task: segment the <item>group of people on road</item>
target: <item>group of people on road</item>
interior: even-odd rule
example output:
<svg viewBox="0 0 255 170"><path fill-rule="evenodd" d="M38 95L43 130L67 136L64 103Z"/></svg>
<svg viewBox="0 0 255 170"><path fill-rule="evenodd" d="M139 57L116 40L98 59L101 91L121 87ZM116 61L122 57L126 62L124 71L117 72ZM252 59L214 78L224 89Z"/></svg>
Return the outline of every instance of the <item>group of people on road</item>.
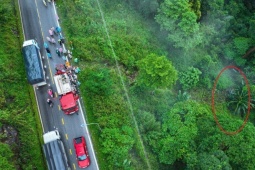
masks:
<svg viewBox="0 0 255 170"><path fill-rule="evenodd" d="M81 71L79 67L71 66L69 62L66 62L66 64L60 64L56 65L56 68L55 66L56 73L54 74L59 75L64 73L68 73L67 74L70 80L70 82L73 86L73 89L74 87L75 91L77 91L77 87L81 84L78 80L78 73Z"/></svg>
<svg viewBox="0 0 255 170"><path fill-rule="evenodd" d="M66 64L61 64L57 65L56 70L56 75L59 74L67 73L68 76L73 87L74 92L78 95L78 91L77 86L79 86L81 84L77 79L77 74L81 71L79 67L72 67L68 61L67 58L72 59L72 52L69 50L65 50L64 46L63 45L65 42L65 40L61 32L62 32L60 25L55 27L51 27L48 31L49 34L46 38L48 42L44 42L44 47L46 51L47 57L52 58L52 54L50 49L49 47L50 43L55 49L56 53L58 57L62 57L64 61L65 59ZM48 92L49 98L47 98L47 102L51 108L52 106L53 108L53 102L50 98L54 98L52 89L48 89ZM72 44L71 42L71 49L73 49ZM57 37L57 43L55 39L55 38ZM58 20L59 20L58 16L57 19ZM57 45L58 43L59 45L59 46Z"/></svg>
<svg viewBox="0 0 255 170"><path fill-rule="evenodd" d="M58 37L58 41L59 47L56 47L55 51L58 57L62 57L63 61L64 59L65 61L67 56L70 59L72 59L72 52L69 50L65 50L63 47L64 42L65 44L65 40L61 32L61 27L57 26L56 28L52 27L49 30L49 36L46 37L46 38L49 43L54 45L54 49L56 45L56 41L54 37L56 34ZM52 58L52 55L47 42L46 43L45 41L44 46L46 50L46 53L49 58Z"/></svg>
<svg viewBox="0 0 255 170"><path fill-rule="evenodd" d="M56 41L54 37L54 35L57 35L59 37L58 42L60 46L61 50L62 48L62 44L64 43L64 38L61 33L61 27L57 26L55 29L55 27L51 27L48 31L49 32L49 36L46 37L47 41L51 44L56 45ZM52 55L47 43L45 41L44 46L46 50L46 53L49 58L52 58ZM61 51L60 49L59 51L57 47L56 51L59 57L61 56Z"/></svg>

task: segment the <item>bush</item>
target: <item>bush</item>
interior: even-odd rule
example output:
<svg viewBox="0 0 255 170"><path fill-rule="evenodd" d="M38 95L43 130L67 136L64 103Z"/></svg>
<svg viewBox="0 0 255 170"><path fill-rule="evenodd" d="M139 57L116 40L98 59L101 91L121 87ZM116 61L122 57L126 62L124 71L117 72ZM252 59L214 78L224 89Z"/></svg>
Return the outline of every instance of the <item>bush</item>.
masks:
<svg viewBox="0 0 255 170"><path fill-rule="evenodd" d="M85 82L85 86L86 90L91 94L89 95L94 95L107 96L113 93L113 81L112 81L109 69L105 68L99 68L97 69L87 69L83 72L81 74L81 81Z"/></svg>
<svg viewBox="0 0 255 170"><path fill-rule="evenodd" d="M199 78L202 73L199 69L193 67L189 67L187 70L187 71L180 73L180 80L179 78L180 83L185 90L190 89L196 87L199 81Z"/></svg>

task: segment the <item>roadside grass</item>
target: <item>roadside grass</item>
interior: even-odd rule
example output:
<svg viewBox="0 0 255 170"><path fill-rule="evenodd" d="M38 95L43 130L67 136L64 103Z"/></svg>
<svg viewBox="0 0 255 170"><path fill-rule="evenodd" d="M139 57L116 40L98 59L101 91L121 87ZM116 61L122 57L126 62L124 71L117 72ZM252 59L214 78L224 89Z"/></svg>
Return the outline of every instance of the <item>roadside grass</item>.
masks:
<svg viewBox="0 0 255 170"><path fill-rule="evenodd" d="M43 131L42 126L39 115L37 101L36 103L36 98L34 92L34 90L32 86L29 86L28 88L31 104L31 106L34 118L35 118L36 122L37 137L39 141L39 144L40 152L38 152L39 157L38 155L40 161L39 161L41 166L37 167L39 169L46 169L46 161L43 153L42 146L44 142L43 141L42 135L43 137ZM15 15L16 15L18 19L16 19L17 27L17 29L19 33L19 47L21 47L23 43L24 40L22 35L23 35L22 25L21 20L21 18L19 10L18 1L14 0L13 0L15 4ZM24 64L23 67L24 69Z"/></svg>
<svg viewBox="0 0 255 170"><path fill-rule="evenodd" d="M100 151L100 143L98 139L99 139L100 135L101 132L99 128L100 127L101 128L99 124L99 127L95 124L91 124L93 125L88 125L89 133L90 131L91 138L95 152L97 159L99 163L98 163L99 169L107 169L107 163L104 158L104 154L101 152ZM90 96L88 96L86 92L85 93L83 89L80 89L82 94L82 96L85 96L81 99L82 101L82 103L84 111L86 111L85 115L84 115L88 124L91 123L99 123L94 121L96 120L96 119L94 115L93 116L93 111L92 111L90 103L94 101L92 100L90 100ZM86 109L85 107L86 105Z"/></svg>
<svg viewBox="0 0 255 170"><path fill-rule="evenodd" d="M0 11L6 11L2 15L0 23L1 23L0 32L0 66L1 76L0 74L1 82L0 82L1 106L0 125L9 125L15 128L18 133L18 137L13 146L12 144L12 151L14 159L8 163L14 164L17 169L46 169L46 165L43 161L43 157L41 145L39 141L39 135L41 135L41 130L38 123L33 107L35 108L37 104L33 103L32 91L32 88L27 84L24 64L21 52L21 48L23 40L18 1L14 0L3 0L0 7ZM4 154L8 156L8 153Z"/></svg>
<svg viewBox="0 0 255 170"><path fill-rule="evenodd" d="M43 140L42 135L43 137L43 131L39 115L38 108L35 95L34 92L34 90L32 86L29 86L28 91L29 91L29 95L31 100L31 105L33 112L35 116L37 128L36 128L38 133L38 137L40 141L41 144L43 144ZM16 19L18 34L19 32L19 42L20 46L18 47L22 47L23 42L24 42L22 26L21 19L19 18L21 18L18 5L18 1L14 0L13 0L15 4L15 13L18 19ZM44 157L43 154L42 156Z"/></svg>
<svg viewBox="0 0 255 170"><path fill-rule="evenodd" d="M82 70L78 78L81 83L81 96L83 97L86 107L86 116L88 119L88 123L99 123L102 129L101 133L95 125L89 126L91 132L93 144L96 151L96 155L99 163L100 169L148 169L146 163L147 159L143 152L143 148L139 140L139 134L135 129L126 97L117 72L114 58L107 39L98 7L95 1L73 1L67 0L65 1L57 1L57 7L64 33L67 40L68 47L71 41L74 48L73 53L73 58L79 58L79 66ZM113 46L119 62L125 85L128 89L130 78L137 72L136 61L143 58L150 53L166 54L158 46L154 39L146 29L141 17L127 7L122 2L110 8L110 7L101 2L103 7L106 21L111 35ZM106 88L112 88L113 94L105 97L102 93L101 96L93 94L90 90L97 82L96 78L94 84L86 84L91 81L90 76L95 73L88 71L94 68L95 72L102 70L102 68L109 70L113 84ZM157 163L155 156L150 152L146 152L150 162ZM133 105L138 108L142 102L138 100ZM104 86L107 80L104 80L101 85ZM154 105L152 103L150 110L153 110ZM123 21L124 15L128 17ZM123 132L120 136L118 131ZM129 138L132 133L132 140ZM97 87L100 91L102 87ZM125 140L119 141L124 137Z"/></svg>
<svg viewBox="0 0 255 170"><path fill-rule="evenodd" d="M34 90L33 87L29 87L29 94L31 101L31 103L32 111L36 121L36 128L40 146L42 146L44 144L43 137L43 131L41 122L38 110L38 106L36 100L36 98L34 94ZM43 165L42 169L46 168L46 161L44 156L42 147L40 147L41 151L41 152L37 154L40 154L43 159L42 160L44 163L44 167Z"/></svg>

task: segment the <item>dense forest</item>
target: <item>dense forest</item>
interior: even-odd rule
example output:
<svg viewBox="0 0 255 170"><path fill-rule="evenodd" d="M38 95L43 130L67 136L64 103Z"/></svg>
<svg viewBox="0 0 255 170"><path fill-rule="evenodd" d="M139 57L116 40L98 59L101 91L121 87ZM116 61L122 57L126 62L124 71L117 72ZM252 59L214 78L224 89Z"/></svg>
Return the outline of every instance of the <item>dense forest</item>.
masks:
<svg viewBox="0 0 255 170"><path fill-rule="evenodd" d="M98 122L103 130L101 131L90 125L101 169L252 169L255 165L253 153L255 147L253 106L254 78L253 74L254 42L254 19L255 2L247 0L217 0L213 1L201 0L116 0L108 1L94 0L86 1L78 0L70 1L59 1L58 5L61 16L64 31L74 48L74 55L79 58L82 73L79 77L82 83L81 88L86 104L89 122ZM228 69L221 75L217 83L214 102L218 121L226 132L236 132L241 126L247 116L248 107L251 107L251 114L247 123L240 133L232 135L225 134L217 125L212 112L211 99L214 82L221 70L228 65L234 65L243 71L249 81L249 87L245 85L244 79L237 69ZM249 89L251 90L250 104L248 103Z"/></svg>
<svg viewBox="0 0 255 170"><path fill-rule="evenodd" d="M89 126L100 169L199 169L203 170L212 169L254 169L255 161L255 135L254 96L255 89L254 78L255 30L255 2L250 0L124 0L113 0L109 1L95 0L60 0L56 2L62 27L69 46L73 48L73 55L79 59L79 66L82 70L79 79L81 83L80 90L85 103L88 122L100 124L101 131L97 126ZM40 160L41 153L38 135L40 125L38 120L32 91L25 81L25 72L20 50L22 39L15 1L5 0L0 7L1 24L0 33L1 77L1 112L0 116L1 136L0 169L11 169L15 168L31 169L44 163ZM15 145L8 144L6 135L3 130L10 126L18 133ZM247 76L249 86L238 69L228 69L223 72L213 90L216 78L222 69L229 65L236 66ZM36 143L30 143L24 139L27 134L35 138ZM248 118L247 122L242 130L237 132ZM19 158L14 161L10 162L10 158ZM220 129L218 123L225 129ZM212 108L216 110L214 116ZM212 106L212 93L214 97ZM6 39L11 39L7 44ZM32 161L28 162L33 157Z"/></svg>

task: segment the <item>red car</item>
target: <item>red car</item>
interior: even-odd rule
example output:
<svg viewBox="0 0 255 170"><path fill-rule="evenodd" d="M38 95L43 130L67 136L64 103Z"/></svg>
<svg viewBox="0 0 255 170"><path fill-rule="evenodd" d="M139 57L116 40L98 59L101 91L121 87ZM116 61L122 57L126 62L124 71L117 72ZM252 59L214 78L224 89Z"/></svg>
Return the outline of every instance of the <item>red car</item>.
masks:
<svg viewBox="0 0 255 170"><path fill-rule="evenodd" d="M78 166L81 168L85 168L89 166L90 162L90 161L86 145L85 139L82 135L81 137L74 138L73 140L74 146L76 153L76 154L78 161Z"/></svg>

